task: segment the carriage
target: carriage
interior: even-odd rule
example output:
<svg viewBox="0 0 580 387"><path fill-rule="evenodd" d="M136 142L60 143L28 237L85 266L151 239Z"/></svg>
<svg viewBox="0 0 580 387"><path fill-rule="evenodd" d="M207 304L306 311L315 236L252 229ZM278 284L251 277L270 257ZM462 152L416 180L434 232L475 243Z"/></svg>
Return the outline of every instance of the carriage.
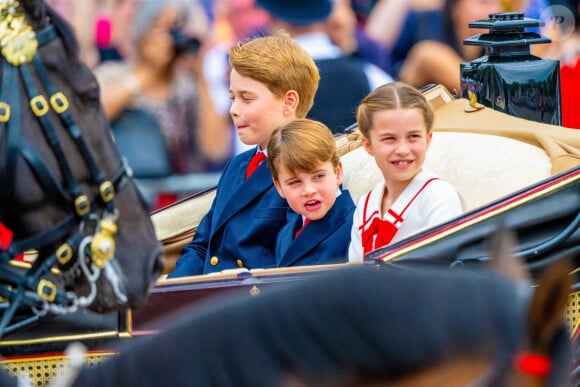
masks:
<svg viewBox="0 0 580 387"><path fill-rule="evenodd" d="M3 365L14 375L28 375L40 386L62 372L67 361L63 351L72 341L81 341L87 346L86 359L92 366L116 355L117 343L157 334L172 315L218 294L237 292L251 298L285 283L341 268L348 264L267 269L237 269L210 275L158 280L149 293L148 284L153 282L161 269L165 273L171 271L181 247L190 240L198 223L210 206L215 190L211 189L156 212L149 219L139 201L138 191L117 153L94 145L109 137L98 107L94 103L94 78L85 73L84 82L62 76L62 63L70 65L69 74L79 74L80 65L71 53L74 49L52 38L68 34L37 19L40 52L47 45L42 58L48 70L41 70L40 60L3 66L3 71L41 72L39 83L53 79L59 89L79 82L86 85L70 92L71 109L83 110L82 125L99 124L99 129L92 134L79 131L66 109L61 96L53 98L56 116L43 120L44 113L28 117L22 131L28 144L33 142L35 131L65 137L62 146L44 145L35 156L35 147L26 145L20 157L10 141L2 142L2 183L15 182L13 158L22 157L28 164L13 194L2 189L2 198L15 203L10 210L3 208L1 220L15 229L15 250L2 250L4 261L16 250L35 247L29 256L50 257L47 261L37 258L30 266L12 262L2 269L2 279L18 278L2 288L3 299L0 350ZM580 135L576 130L519 119L490 109L474 109L471 101L454 97L440 85L423 90L436 112L433 138L427 166L454 184L468 201L468 211L460 217L368 254L366 265L428 265L477 270L489 260L485 245L488 234L500 223L516 231L519 242L516 254L523 257L536 276L548 265L564 256L578 257L580 241ZM361 148L356 127L336 137L345 170L344 186L357 198L372 187L380 176L372 161ZM88 252L94 240L109 242L116 234L117 252L97 261ZM580 323L579 292L574 292L569 300L568 323L573 339L577 337ZM77 212L69 217L67 209L75 195L65 191L78 186L89 192L89 199L73 200ZM37 180L60 204L52 204L37 190L23 194ZM66 243L75 247L61 249L60 237L80 224L85 225ZM56 301L49 313L36 313L30 318L28 309ZM74 286L78 293L87 295L87 289L99 289L98 294L88 293L91 299L69 300ZM55 214L37 224L33 220L47 204ZM78 265L69 271L68 262L77 250L81 252ZM164 268L159 267L158 239L162 244L166 259ZM23 106L40 93L15 97ZM42 227L53 219L65 219L47 232ZM45 106L40 97L32 107L43 113ZM119 207L132 208L130 212L113 210L113 196ZM61 149L72 149L74 161L69 161ZM119 270L127 274L107 277L106 272ZM83 212L87 200L96 211ZM68 170L87 163L82 172ZM65 123L48 128L45 122L58 122ZM135 285L126 281L136 277L141 279ZM24 4L34 10L37 4L32 1ZM10 218L18 212L26 220ZM64 280L55 280L61 273L67 273ZM43 83L50 95L52 86ZM64 184L51 171L66 180ZM117 193L111 197L111 186Z"/></svg>
<svg viewBox="0 0 580 387"><path fill-rule="evenodd" d="M469 109L470 101L452 96L443 86L437 85L423 91L435 110L433 139L425 165L454 184L463 195L467 203L467 211L460 217L368 254L365 263L388 262L394 265L414 265L429 264L476 269L484 264L488 258L486 239L494 227L500 222L517 231L519 243L517 254L524 258L534 273L539 274L546 265L564 255L577 256L580 240L580 134L576 130L524 120L489 109L473 112ZM133 313L134 328L138 329L162 314L204 298L209 294L240 287L250 294L256 294L267 284L296 279L314 273L350 264L266 269L234 269L208 275L171 279L162 278L157 282L147 303ZM209 208L215 191L211 189L151 214L157 234L164 247L166 261L165 274L171 271L183 245L190 241L201 218ZM359 135L355 129L336 137L344 169L344 188L349 190L355 201L374 186L381 176L373 160L360 146ZM570 325L576 331L580 315L571 301Z"/></svg>

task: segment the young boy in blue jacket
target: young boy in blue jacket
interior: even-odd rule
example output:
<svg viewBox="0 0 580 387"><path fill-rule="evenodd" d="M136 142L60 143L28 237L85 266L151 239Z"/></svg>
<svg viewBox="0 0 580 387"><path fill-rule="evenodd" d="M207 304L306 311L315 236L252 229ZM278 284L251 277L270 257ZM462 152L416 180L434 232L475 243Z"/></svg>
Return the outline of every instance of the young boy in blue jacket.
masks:
<svg viewBox="0 0 580 387"><path fill-rule="evenodd" d="M201 221L191 242L185 246L173 272L169 274L168 278L208 273L234 268L262 268L275 266L275 240L279 230L284 225L288 203L280 197L273 184L269 169L264 161L268 142L273 131L295 119L305 117L312 106L320 77L316 65L310 56L286 34L280 33L271 36L261 37L234 45L229 51L229 58L232 69L230 76L231 115L239 137L244 144L256 144L256 147L236 156L226 165L218 183L216 195L209 211Z"/></svg>
<svg viewBox="0 0 580 387"><path fill-rule="evenodd" d="M346 262L347 258L355 205L348 191L341 189L342 177L342 166L337 153L336 141L329 128L320 122L308 119L298 119L274 131L268 145L268 164L276 187L281 197L286 199L290 207L287 217L287 223L278 234L276 246L276 266L292 266Z"/></svg>

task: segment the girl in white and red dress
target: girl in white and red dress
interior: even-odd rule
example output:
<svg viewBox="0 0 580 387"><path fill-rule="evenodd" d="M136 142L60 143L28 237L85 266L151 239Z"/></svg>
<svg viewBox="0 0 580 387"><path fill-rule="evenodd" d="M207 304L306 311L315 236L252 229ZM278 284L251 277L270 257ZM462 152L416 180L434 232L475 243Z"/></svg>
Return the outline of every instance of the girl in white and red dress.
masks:
<svg viewBox="0 0 580 387"><path fill-rule="evenodd" d="M423 168L426 154L432 137L433 111L426 99L418 90L402 82L393 82L377 88L363 99L357 111L357 123L362 135L362 143L366 151L374 158L384 178L373 190L361 197L354 215L349 252L349 262L361 262L366 253L402 239L424 228L442 223L461 214L464 210L463 202L460 195L452 185L442 179L434 173Z"/></svg>

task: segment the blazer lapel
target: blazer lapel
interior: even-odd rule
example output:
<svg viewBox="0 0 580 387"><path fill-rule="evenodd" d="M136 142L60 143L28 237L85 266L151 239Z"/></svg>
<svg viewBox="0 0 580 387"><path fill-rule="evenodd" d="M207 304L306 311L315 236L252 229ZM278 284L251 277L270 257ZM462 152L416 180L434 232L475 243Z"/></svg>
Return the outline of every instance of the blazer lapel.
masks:
<svg viewBox="0 0 580 387"><path fill-rule="evenodd" d="M276 254L277 258L277 266L281 266L280 264L286 254L288 250L294 243L294 233L301 227L302 223L301 215L296 213L290 209L288 209L286 220L287 224L287 227L284 227L280 232L279 240L279 244L277 247L280 251Z"/></svg>
<svg viewBox="0 0 580 387"><path fill-rule="evenodd" d="M346 215L353 205L351 197L343 191L343 194L338 197L335 204L326 215L324 218L316 221L311 221L297 239L285 238L289 245L284 252L279 263L280 267L289 266L301 259L320 244L338 228L342 226ZM299 227L296 225L292 234Z"/></svg>
<svg viewBox="0 0 580 387"><path fill-rule="evenodd" d="M250 177L241 183L236 190L233 190L232 194L223 208L223 211L218 214L216 221L215 231L219 228L237 213L248 205L253 200L258 196L273 186L272 178L265 161L260 165ZM245 167L247 167L247 163L242 163L243 169L242 167L238 173L245 174Z"/></svg>
<svg viewBox="0 0 580 387"><path fill-rule="evenodd" d="M334 206L327 215L323 219L315 221L311 221L297 239L292 240L294 232L297 228L293 229L292 236L286 239L291 241L287 249L281 258L279 265L282 267L289 266L298 261L302 258L309 252L317 246L340 225L334 221L334 215L335 211Z"/></svg>

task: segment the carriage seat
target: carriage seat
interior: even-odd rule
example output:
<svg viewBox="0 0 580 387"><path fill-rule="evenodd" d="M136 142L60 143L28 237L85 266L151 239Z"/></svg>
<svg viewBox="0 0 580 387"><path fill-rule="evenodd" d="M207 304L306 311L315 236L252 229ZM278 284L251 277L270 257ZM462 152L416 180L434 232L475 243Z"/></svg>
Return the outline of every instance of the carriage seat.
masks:
<svg viewBox="0 0 580 387"><path fill-rule="evenodd" d="M425 162L425 167L436 173L456 187L463 197L469 210L479 207L551 176L552 163L544 150L538 147L506 137L485 134L450 132L434 132L431 144ZM373 158L360 146L356 146L341 157L344 171L343 189L348 189L356 202L363 195L374 187L383 177Z"/></svg>
<svg viewBox="0 0 580 387"><path fill-rule="evenodd" d="M577 131L562 127L529 121L486 108L469 114L464 110L469 101L455 98L441 85L429 90L424 94L435 110L433 138L427 157L425 166L437 173L456 187L465 199L467 210L474 209L580 164L580 137ZM172 270L183 245L190 241L200 220L209 209L216 193L212 190L155 213L152 217L159 240L163 243L166 260L166 274ZM355 201L375 186L382 177L373 159L360 146L360 133L356 132L337 137L337 145L343 162L344 176L343 187L349 190Z"/></svg>

